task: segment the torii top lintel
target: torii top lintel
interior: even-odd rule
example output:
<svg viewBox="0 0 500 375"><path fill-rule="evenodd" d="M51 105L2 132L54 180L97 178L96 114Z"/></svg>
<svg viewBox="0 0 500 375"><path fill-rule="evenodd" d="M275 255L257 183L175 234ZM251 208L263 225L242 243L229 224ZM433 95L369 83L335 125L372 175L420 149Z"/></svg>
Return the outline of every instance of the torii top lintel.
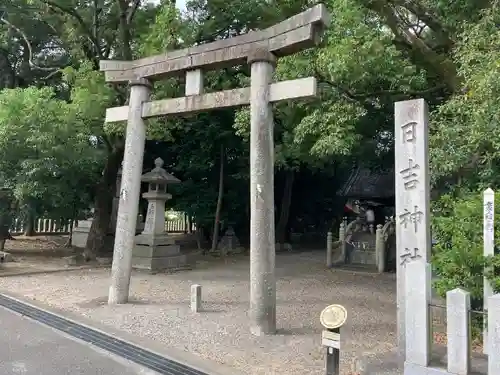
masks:
<svg viewBox="0 0 500 375"><path fill-rule="evenodd" d="M106 82L126 82L140 78L157 79L167 76L177 75L188 70L201 69L207 70L244 63L249 53L254 49L265 47L271 52L279 57L292 54L317 44L324 28L330 24L330 15L323 4L319 4L305 11L264 30L254 31L240 36L179 50L171 51L160 55L129 61L104 60L100 62L100 70L105 72Z"/></svg>

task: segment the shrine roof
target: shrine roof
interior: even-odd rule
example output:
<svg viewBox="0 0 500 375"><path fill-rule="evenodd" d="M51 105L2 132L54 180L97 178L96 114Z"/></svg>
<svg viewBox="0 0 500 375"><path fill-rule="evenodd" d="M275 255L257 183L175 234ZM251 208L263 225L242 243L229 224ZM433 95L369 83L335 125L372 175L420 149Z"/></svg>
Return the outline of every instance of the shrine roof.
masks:
<svg viewBox="0 0 500 375"><path fill-rule="evenodd" d="M362 166L354 167L348 179L342 187L337 192L337 194L345 197L358 198L380 198L382 199L393 198L395 194L395 189L394 168L382 169L375 169Z"/></svg>

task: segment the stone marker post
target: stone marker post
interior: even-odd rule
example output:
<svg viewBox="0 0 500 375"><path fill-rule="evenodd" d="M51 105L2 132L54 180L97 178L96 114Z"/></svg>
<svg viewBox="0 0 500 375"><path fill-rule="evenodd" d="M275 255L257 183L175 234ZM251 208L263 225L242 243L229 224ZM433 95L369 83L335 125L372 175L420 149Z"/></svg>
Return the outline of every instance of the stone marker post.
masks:
<svg viewBox="0 0 500 375"><path fill-rule="evenodd" d="M267 49L257 49L248 56L248 62L251 66L250 125L250 204L251 208L250 227L250 309L251 331L254 335L273 334L276 329L276 293L275 270L275 236L274 193L274 150L273 129L274 125L272 110L269 100L271 80L276 62L276 58Z"/></svg>
<svg viewBox="0 0 500 375"><path fill-rule="evenodd" d="M483 255L486 257L494 255L494 229L495 199L495 193L490 187L483 192ZM485 276L484 279L484 286L483 291L484 295L483 304L483 310L488 312L488 303L489 297L493 296L493 290L491 284ZM488 355L488 337L487 322L485 318L484 322L483 335L483 353Z"/></svg>
<svg viewBox="0 0 500 375"><path fill-rule="evenodd" d="M130 94L123 166L122 178L118 211L111 275L111 285L109 289L108 304L122 304L128 302L130 279L132 267L132 253L138 214L138 205L141 188L141 180L146 133L146 129L142 113L143 104L150 98L151 86L148 80L143 78L130 82Z"/></svg>
<svg viewBox="0 0 500 375"><path fill-rule="evenodd" d="M198 284L195 284L191 285L190 303L190 307L192 312L197 313L201 311L202 297L202 286Z"/></svg>
<svg viewBox="0 0 500 375"><path fill-rule="evenodd" d="M406 357L406 323L405 306L406 292L405 285L407 264L417 261L427 263L430 258L431 241L430 232L430 196L428 146L428 107L423 99L395 102L395 180L396 208L397 294L397 312L398 344L400 360L402 364Z"/></svg>

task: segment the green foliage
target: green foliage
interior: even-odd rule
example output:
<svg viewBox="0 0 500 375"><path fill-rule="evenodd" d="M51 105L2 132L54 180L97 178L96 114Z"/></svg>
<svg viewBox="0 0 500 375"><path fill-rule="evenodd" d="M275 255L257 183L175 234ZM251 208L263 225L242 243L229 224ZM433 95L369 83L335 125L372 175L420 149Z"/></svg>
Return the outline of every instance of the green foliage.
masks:
<svg viewBox="0 0 500 375"><path fill-rule="evenodd" d="M89 188L94 182L99 169L100 159L99 154L92 144L89 136L81 131L82 125L73 111L76 107L56 98L53 90L49 88L36 89L32 87L25 89L8 89L0 91L0 175L5 187L12 189L21 209L38 206L38 210L45 211L69 218L73 217L81 207L89 205Z"/></svg>
<svg viewBox="0 0 500 375"><path fill-rule="evenodd" d="M438 242L433 248L433 258L432 263L436 273L439 278L435 283L436 290L441 297L445 297L447 291L460 287L468 290L471 294L471 302L474 310L482 310L483 292L483 278L485 266L492 266L494 271L500 263L500 254L486 259L483 255L483 212L482 193L476 192L465 192L459 197L444 194L434 205L432 224L433 236ZM493 272L486 273L496 292L500 291L500 274ZM495 232L495 238L500 238L500 229L496 225ZM497 209L495 216L495 223L500 221L500 213ZM500 198L495 197L495 205L500 204Z"/></svg>
<svg viewBox="0 0 500 375"><path fill-rule="evenodd" d="M500 7L498 2L493 2L492 6L482 12L482 17L479 22L468 22L464 23L462 32L459 36L454 56L460 78L463 83L463 90L452 97L437 110L433 118L433 135L431 140L433 180L450 177L460 180L472 187L499 183L500 147L500 134L498 124L500 120L500 113L497 103L500 92L500 51L500 32L497 25L500 20Z"/></svg>
<svg viewBox="0 0 500 375"><path fill-rule="evenodd" d="M452 2L431 0L393 1L325 0L332 15L332 23L319 47L279 59L274 81L314 76L319 80L319 98L278 103L274 107L275 164L278 171L293 169L296 173L296 191L307 185L310 197L321 192L310 181L322 181L329 185L332 174L340 186L353 163L382 165L393 163L393 101L417 97L426 98L433 111L431 132L433 180L439 188L456 191L458 186L466 185L473 190L487 183L498 185L500 137L498 133L499 32L497 27L500 16L497 2L466 0ZM88 204L107 158L123 151L124 123L104 125L105 108L126 104L128 93L125 87L105 84L103 74L98 71L99 60L137 58L227 38L272 25L303 10L313 4L307 0L280 0L188 1L186 12L181 15L170 0L155 2L100 1L96 3L73 0L13 0L5 4L5 18L22 31L34 50L33 62L26 61L26 42L18 31L4 23L0 27L0 87L33 87L0 93L0 176L23 204L41 211L65 207L70 211ZM217 194L220 147L225 149L225 194L222 217L248 227L248 163L249 110L241 108L174 118L160 118L147 121L148 141L146 160L161 156L166 160L166 167L183 180L170 203L207 224L213 220ZM467 196L455 202L451 195L438 203L441 237L461 248L477 246L479 239L466 237L468 221L458 224L449 219L451 208L467 219ZM206 73L204 83L207 92L249 85L249 68L245 65ZM480 262L470 254L441 250L442 273L452 274L457 266L461 276L449 277L453 286L466 277L466 265ZM154 83L153 100L182 96L183 80L171 78ZM293 202L292 215L322 216ZM33 64L54 70L35 69ZM325 215L340 214L328 211Z"/></svg>

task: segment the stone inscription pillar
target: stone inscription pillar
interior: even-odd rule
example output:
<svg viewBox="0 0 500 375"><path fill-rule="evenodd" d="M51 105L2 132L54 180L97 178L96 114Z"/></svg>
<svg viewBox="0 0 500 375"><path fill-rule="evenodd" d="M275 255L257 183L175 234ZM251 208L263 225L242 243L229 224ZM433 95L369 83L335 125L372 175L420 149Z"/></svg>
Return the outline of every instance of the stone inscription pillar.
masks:
<svg viewBox="0 0 500 375"><path fill-rule="evenodd" d="M142 114L142 103L149 99L152 86L147 79L138 79L130 82L130 94L123 167L115 240L111 276L111 283L108 300L108 304L122 304L128 301L132 262L132 255L138 211L138 205L140 194L143 160L146 135L146 129Z"/></svg>
<svg viewBox="0 0 500 375"><path fill-rule="evenodd" d="M397 319L399 355L400 363L404 363L408 346L406 340L407 331L406 314L406 269L407 265L413 262L421 262L427 264L430 259L431 249L430 222L430 198L428 134L429 134L428 111L427 105L423 99L395 102L395 191L396 199L395 203L396 217L397 281ZM430 304L430 283L423 283L417 280L415 284L422 289L429 288L429 294L425 296ZM427 306L419 306L415 308L428 310ZM410 288L416 288L413 284Z"/></svg>
<svg viewBox="0 0 500 375"><path fill-rule="evenodd" d="M274 334L276 330L276 292L275 269L275 236L274 193L274 166L273 117L272 110L269 100L271 80L276 62L276 57L265 49L257 49L249 54L247 63L251 64L250 129L250 203L251 207L250 230L250 315L251 333L258 336L268 334Z"/></svg>

